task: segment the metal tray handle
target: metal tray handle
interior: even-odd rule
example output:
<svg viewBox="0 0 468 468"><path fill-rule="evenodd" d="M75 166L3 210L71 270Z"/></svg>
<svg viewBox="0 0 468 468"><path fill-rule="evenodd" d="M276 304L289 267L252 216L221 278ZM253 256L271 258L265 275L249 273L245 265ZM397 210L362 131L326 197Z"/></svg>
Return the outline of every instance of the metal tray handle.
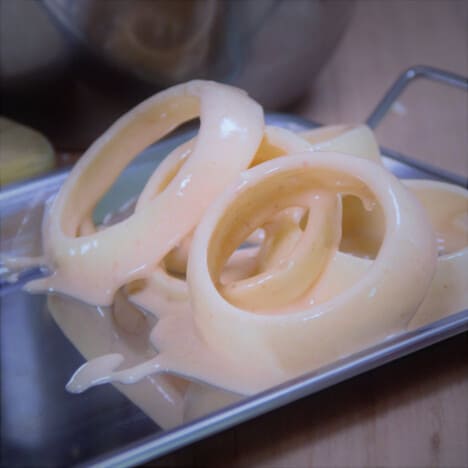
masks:
<svg viewBox="0 0 468 468"><path fill-rule="evenodd" d="M468 92L468 78L443 70L427 66L420 65L409 68L402 73L390 88L367 119L366 123L371 129L376 129L388 112L398 98L408 86L412 82L421 78L440 83ZM467 187L468 181L466 177L456 174L450 172L440 168L436 168L431 165L420 162L411 157L402 154L394 150L386 148L382 148L382 152L387 156L402 163L406 164L429 173L437 177L460 186Z"/></svg>

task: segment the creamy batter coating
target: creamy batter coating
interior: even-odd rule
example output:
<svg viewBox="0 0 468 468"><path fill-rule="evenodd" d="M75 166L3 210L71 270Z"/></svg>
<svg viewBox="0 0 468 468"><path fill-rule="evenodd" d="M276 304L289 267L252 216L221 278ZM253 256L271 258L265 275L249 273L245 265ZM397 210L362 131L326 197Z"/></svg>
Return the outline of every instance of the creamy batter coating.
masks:
<svg viewBox="0 0 468 468"><path fill-rule="evenodd" d="M46 290L63 292L100 305L110 304L116 291L127 283L147 276L169 251L192 230L214 197L244 169L248 167L263 136L263 113L261 107L238 89L210 82L194 81L168 89L147 100L119 120L92 145L75 167L56 198L45 222L44 233L46 257L53 273L50 277L29 284L30 291ZM102 231L80 236L80 226L91 214L100 198L108 189L124 167L143 149L168 133L182 123L199 115L201 120L201 128L191 157L164 191L143 209L137 211L127 219ZM210 175L210 184L205 182Z"/></svg>
<svg viewBox="0 0 468 468"><path fill-rule="evenodd" d="M60 323L85 356L92 359L76 372L66 388L77 393L95 384L146 382L149 376L159 382L160 394L172 394L179 420L186 411L186 395L203 402L198 389L184 379L203 382L242 394L255 393L394 335L467 307L466 276L468 255L467 190L429 181L407 181L405 186L383 168L376 140L368 127L332 126L296 134L283 129L264 126L262 109L240 90L210 82L197 81L174 87L149 99L116 122L83 156L58 195L44 221L44 258L53 275L28 285L30 291L48 290L68 294L95 305L108 305L122 295L145 311L142 316L156 321L142 339L152 352L138 357L118 347L89 354L86 349L94 346L77 336L72 319ZM107 226L94 226L91 220L94 207L124 167L139 151L183 122L199 115L202 121L197 137L175 149L150 177L128 218ZM53 311L64 305L56 298L49 299ZM167 373L184 377L183 381L162 378ZM164 413L162 418L170 425L170 416Z"/></svg>

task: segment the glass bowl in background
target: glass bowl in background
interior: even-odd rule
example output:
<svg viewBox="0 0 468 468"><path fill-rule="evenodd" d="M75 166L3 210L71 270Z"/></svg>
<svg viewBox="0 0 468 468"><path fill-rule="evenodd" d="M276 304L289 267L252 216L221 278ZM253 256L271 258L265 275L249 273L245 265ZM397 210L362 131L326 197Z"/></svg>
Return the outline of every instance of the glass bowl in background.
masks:
<svg viewBox="0 0 468 468"><path fill-rule="evenodd" d="M346 27L352 11L353 1L331 2L324 0L257 0L253 1L181 0L118 0L98 2L91 0L43 0L39 3L29 0L14 3L16 27L9 29L25 31L23 36L33 43L37 22L17 11L22 8L47 10L48 17L63 42L60 59L60 73L34 69L31 80L18 80L11 74L2 89L4 114L40 129L60 148L82 150L120 115L139 101L165 87L195 78L210 79L233 84L245 89L267 109L277 109L285 106L301 96L309 86L314 77L330 56ZM6 39L13 54L22 54L24 49L17 49L18 41ZM37 83L49 83L38 92L33 89ZM43 47L44 57L50 51ZM12 0L0 0L6 4Z"/></svg>

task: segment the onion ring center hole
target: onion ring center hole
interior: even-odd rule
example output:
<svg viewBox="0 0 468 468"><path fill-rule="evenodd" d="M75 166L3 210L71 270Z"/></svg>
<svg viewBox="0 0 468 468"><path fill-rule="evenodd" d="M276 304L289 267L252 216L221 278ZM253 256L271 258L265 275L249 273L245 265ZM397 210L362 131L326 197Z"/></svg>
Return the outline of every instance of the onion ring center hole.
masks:
<svg viewBox="0 0 468 468"><path fill-rule="evenodd" d="M370 259L375 259L379 251L382 244L385 232L385 219L381 206L375 203L371 210L366 209L362 200L358 197L354 195L343 195L342 237L339 248L340 251L351 254L355 256Z"/></svg>
<svg viewBox="0 0 468 468"><path fill-rule="evenodd" d="M250 232L239 244L224 264L220 277L220 284L225 285L240 280L247 279L265 272L284 262L297 245L308 221L309 209L298 206L292 206L281 210L259 227Z"/></svg>
<svg viewBox="0 0 468 468"><path fill-rule="evenodd" d="M350 219L344 219L345 245L348 241L354 254L372 257L378 253L385 233L386 221L382 211L369 187L354 175L348 175L337 169L317 167L307 167L306 162L297 166L271 173L266 177L248 185L224 206L223 212L217 221L210 236L207 252L208 269L214 285L218 288L223 288L226 278L221 281L221 274L233 254L244 241L258 228L263 226L273 217L286 208L301 206L305 210L308 206L307 198L311 193L322 192L340 193L351 206ZM353 236L354 231L366 230L369 222L369 239L374 240L369 247L366 241L363 246L355 244ZM363 226L356 225L355 218L366 222ZM378 229L374 230L373 217L377 218ZM348 207L343 207L345 212Z"/></svg>
<svg viewBox="0 0 468 468"><path fill-rule="evenodd" d="M157 168L169 154L192 138L198 133L200 122L198 118L181 125L172 131L163 138L145 148L128 164L106 193L97 203L93 211L92 219L96 226L109 226L122 221L133 214L138 197L152 175ZM160 191L164 190L183 165L184 160L177 166L168 171L165 178L159 185Z"/></svg>

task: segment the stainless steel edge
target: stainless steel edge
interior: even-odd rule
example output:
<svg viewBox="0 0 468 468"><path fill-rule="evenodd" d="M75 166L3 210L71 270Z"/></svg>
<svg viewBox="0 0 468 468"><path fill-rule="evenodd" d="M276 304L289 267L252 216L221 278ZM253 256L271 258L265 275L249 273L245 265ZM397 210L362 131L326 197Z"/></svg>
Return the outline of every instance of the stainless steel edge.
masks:
<svg viewBox="0 0 468 468"><path fill-rule="evenodd" d="M0 193L0 203L4 203L11 199L14 199L33 192L42 190L46 187L49 188L55 185L58 187L64 182L71 170L72 169L67 169L58 171L26 181L12 184L1 188Z"/></svg>
<svg viewBox="0 0 468 468"><path fill-rule="evenodd" d="M465 177L421 161L416 160L391 149L380 147L381 152L383 156L406 165L423 172L431 176L436 179L451 183L466 188L468 183L468 179Z"/></svg>
<svg viewBox="0 0 468 468"><path fill-rule="evenodd" d="M182 426L156 438L105 458L100 458L91 462L88 466L99 467L111 466L116 467L130 466L142 463L221 431L299 399L386 364L461 333L468 331L468 309L415 331L405 333L371 348L352 355L333 364L267 391L249 398L239 403L216 412L211 415Z"/></svg>
<svg viewBox="0 0 468 468"><path fill-rule="evenodd" d="M407 87L410 83L417 79L423 78L432 81L460 89L468 92L468 78L457 74L436 68L424 65L417 65L407 69L400 75L377 105L367 120L367 124L370 128L375 129L387 114L391 106Z"/></svg>
<svg viewBox="0 0 468 468"><path fill-rule="evenodd" d="M61 185L65 180L72 168L67 168L23 182L17 183L4 187L0 191L0 203L5 201L10 198L14 198L23 194L32 192L54 184ZM466 187L467 183L467 179L459 175L420 161L419 161L388 148L380 147L382 155L387 158L394 160L435 177L460 186ZM307 129L320 127L322 124L298 116L280 113L268 113L265 118L267 124L281 126L296 131Z"/></svg>
<svg viewBox="0 0 468 468"><path fill-rule="evenodd" d="M449 171L415 159L389 148L380 147L381 154L385 157L396 161L426 173L437 179L441 179L459 186L466 187L468 182L467 178ZM289 124L287 128L294 130L309 128L314 128L322 126L322 124L297 116L291 116L287 114L275 113L269 113L266 117L267 124L284 126L286 118ZM386 102L385 109L378 111L382 113L382 118L388 110ZM375 124L370 128L375 128Z"/></svg>

